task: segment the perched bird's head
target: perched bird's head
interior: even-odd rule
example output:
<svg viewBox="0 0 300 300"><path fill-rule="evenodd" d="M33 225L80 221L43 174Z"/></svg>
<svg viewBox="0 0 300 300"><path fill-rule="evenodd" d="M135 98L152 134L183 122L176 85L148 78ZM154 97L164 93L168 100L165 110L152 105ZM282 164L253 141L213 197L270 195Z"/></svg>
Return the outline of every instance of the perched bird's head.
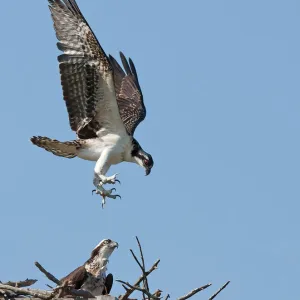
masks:
<svg viewBox="0 0 300 300"><path fill-rule="evenodd" d="M111 255L115 248L118 248L118 243L113 241L109 239L104 239L94 248L91 254L91 259L95 258L96 256L107 259Z"/></svg>
<svg viewBox="0 0 300 300"><path fill-rule="evenodd" d="M86 262L84 265L86 271L94 276L98 276L100 271L101 272L105 272L106 271L110 256L114 250L114 249L118 247L118 243L113 241L109 239L104 239L94 248L91 254L91 256Z"/></svg>
<svg viewBox="0 0 300 300"><path fill-rule="evenodd" d="M138 142L134 139L133 140L133 148L131 153L133 161L142 167L144 167L146 172L146 176L149 175L154 164L152 156L148 153L143 150Z"/></svg>

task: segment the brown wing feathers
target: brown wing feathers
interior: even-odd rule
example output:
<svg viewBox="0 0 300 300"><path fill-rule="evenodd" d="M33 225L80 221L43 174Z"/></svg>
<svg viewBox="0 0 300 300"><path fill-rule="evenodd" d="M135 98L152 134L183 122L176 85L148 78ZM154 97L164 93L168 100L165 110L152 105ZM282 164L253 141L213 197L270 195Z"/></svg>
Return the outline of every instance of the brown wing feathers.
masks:
<svg viewBox="0 0 300 300"><path fill-rule="evenodd" d="M103 291L103 295L108 294L110 293L113 283L113 276L110 272L106 277L105 282L105 289Z"/></svg>
<svg viewBox="0 0 300 300"><path fill-rule="evenodd" d="M101 93L99 93L100 85L99 77L101 72L111 72L111 67L106 55L74 0L48 0L56 34L59 41L57 44L59 50L65 52L58 57L64 99L68 110L70 125L72 129L77 132L79 138L87 138L96 137L97 123L91 123L96 114L96 105L101 99Z"/></svg>
<svg viewBox="0 0 300 300"><path fill-rule="evenodd" d="M117 100L119 108L120 115L126 129L129 135L133 136L135 130L139 123L145 118L146 114L146 109L144 105L142 92L139 84L136 70L134 65L131 59L129 59L129 64L126 58L122 52L120 52L121 59L125 72L123 70L115 59L111 56L109 56L114 73L115 88Z"/></svg>
<svg viewBox="0 0 300 300"><path fill-rule="evenodd" d="M75 0L48 0L50 5L51 12L57 37L59 41L57 45L60 50L65 52L58 57L64 98L68 112L71 129L77 132L78 137L83 139L94 138L101 125L95 121L97 103L103 100L102 86L101 85L102 72L113 72L116 96L120 115L126 129L129 135L133 135L135 130L138 125L146 116L146 112L136 70L134 65L131 59L127 60L122 52L120 55L125 72L112 56L108 58L99 43L81 12Z"/></svg>
<svg viewBox="0 0 300 300"><path fill-rule="evenodd" d="M67 285L71 286L76 289L80 289L84 281L86 280L87 276L87 274L84 265L77 268L68 275L60 280L62 283L67 282Z"/></svg>

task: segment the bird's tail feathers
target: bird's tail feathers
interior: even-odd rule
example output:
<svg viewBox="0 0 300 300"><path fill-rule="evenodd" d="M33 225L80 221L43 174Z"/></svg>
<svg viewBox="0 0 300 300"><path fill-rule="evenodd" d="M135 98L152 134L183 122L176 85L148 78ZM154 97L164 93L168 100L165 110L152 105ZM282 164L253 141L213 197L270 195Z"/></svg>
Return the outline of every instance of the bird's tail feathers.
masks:
<svg viewBox="0 0 300 300"><path fill-rule="evenodd" d="M80 145L79 141L74 140L74 141L61 142L57 140L46 137L36 136L34 136L30 139L33 144L46 150L54 154L55 155L68 158L73 158L77 156Z"/></svg>

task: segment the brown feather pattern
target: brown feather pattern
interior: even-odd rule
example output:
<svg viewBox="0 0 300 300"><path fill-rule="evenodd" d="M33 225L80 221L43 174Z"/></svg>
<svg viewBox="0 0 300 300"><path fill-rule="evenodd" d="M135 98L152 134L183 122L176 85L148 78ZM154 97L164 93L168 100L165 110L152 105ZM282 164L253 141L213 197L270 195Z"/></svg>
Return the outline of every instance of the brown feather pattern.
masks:
<svg viewBox="0 0 300 300"><path fill-rule="evenodd" d="M81 266L77 268L68 275L63 278L60 280L62 283L67 282L69 286L71 286L76 289L80 289L83 283L87 277L87 273L83 264L82 266Z"/></svg>
<svg viewBox="0 0 300 300"><path fill-rule="evenodd" d="M72 287L76 289L81 289L84 284L89 280L95 283L101 279L97 278L100 266L99 267L99 262L97 262L101 247L103 247L103 243L99 243L92 251L89 259L81 266L72 271L72 272L60 280L62 283L66 283L67 285ZM104 288L102 294L104 295L110 293L113 283L113 275L110 273L105 276ZM112 242L109 238L107 241Z"/></svg>
<svg viewBox="0 0 300 300"><path fill-rule="evenodd" d="M118 63L112 56L107 57L101 46L79 8L75 0L48 0L56 34L59 41L57 44L59 50L65 52L58 57L64 99L67 107L71 129L77 132L78 137L82 139L94 138L97 137L96 133L101 127L101 120L95 121L97 104L104 99L102 75L105 73L113 75L116 95L120 116L129 135L133 136L135 129L146 116L146 109L144 105L142 92L140 87L136 70L134 64L131 59L127 60L121 51L120 54L121 59L125 72Z"/></svg>
<svg viewBox="0 0 300 300"><path fill-rule="evenodd" d="M59 50L65 52L58 57L64 99L67 107L71 129L77 132L78 137L83 139L96 137L96 133L99 128L99 124L93 120L96 114L96 106L98 102L102 100L103 92L101 94L100 77L103 72L113 72L109 61L106 55L74 0L48 0L56 34L59 41L57 45Z"/></svg>
<svg viewBox="0 0 300 300"><path fill-rule="evenodd" d="M81 146L83 142L79 140L65 142L61 142L57 140L48 138L46 137L38 136L34 136L31 138L31 142L37 146L42 148L54 154L55 155L67 158L73 158L77 156L77 151Z"/></svg>
<svg viewBox="0 0 300 300"><path fill-rule="evenodd" d="M144 104L142 92L139 83L136 70L134 64L129 57L129 64L126 58L122 52L120 52L121 61L126 72L126 74L116 60L111 56L109 56L110 61L113 68L114 74L114 78L115 88L118 106L120 115L126 129L129 135L133 136L135 130L139 123L145 119L146 113L146 109Z"/></svg>

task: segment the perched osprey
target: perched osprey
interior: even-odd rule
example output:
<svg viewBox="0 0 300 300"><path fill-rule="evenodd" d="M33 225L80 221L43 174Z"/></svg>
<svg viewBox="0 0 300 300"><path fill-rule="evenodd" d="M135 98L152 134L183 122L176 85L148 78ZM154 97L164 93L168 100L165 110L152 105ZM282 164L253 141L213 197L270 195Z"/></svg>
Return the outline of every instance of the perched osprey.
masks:
<svg viewBox="0 0 300 300"><path fill-rule="evenodd" d="M94 249L91 254L91 256L85 263L85 264L77 268L68 275L61 279L62 284L65 284L76 289L83 289L91 293L92 295L97 296L109 294L112 287L113 281L113 275L111 274L106 275L107 265L109 261L108 259L116 247L118 247L118 243L115 242L109 239L105 239L100 242Z"/></svg>
<svg viewBox="0 0 300 300"><path fill-rule="evenodd" d="M127 60L121 52L120 54L124 70L112 56L107 56L95 36L81 12L75 0L48 0L56 34L59 41L56 46L64 53L58 57L64 99L67 107L71 129L77 133L78 140L63 142L45 137L35 136L31 138L32 143L58 156L69 158L79 157L86 160L97 161L94 170L94 184L97 188L96 193L102 196L102 207L106 197L115 199L118 195L112 195L114 189L104 190L103 184L114 184L118 181L115 174L109 177L105 176L111 165L125 161L136 163L145 168L147 176L154 164L151 155L145 152L133 136L136 128L146 115L146 110L135 67L131 59Z"/></svg>

